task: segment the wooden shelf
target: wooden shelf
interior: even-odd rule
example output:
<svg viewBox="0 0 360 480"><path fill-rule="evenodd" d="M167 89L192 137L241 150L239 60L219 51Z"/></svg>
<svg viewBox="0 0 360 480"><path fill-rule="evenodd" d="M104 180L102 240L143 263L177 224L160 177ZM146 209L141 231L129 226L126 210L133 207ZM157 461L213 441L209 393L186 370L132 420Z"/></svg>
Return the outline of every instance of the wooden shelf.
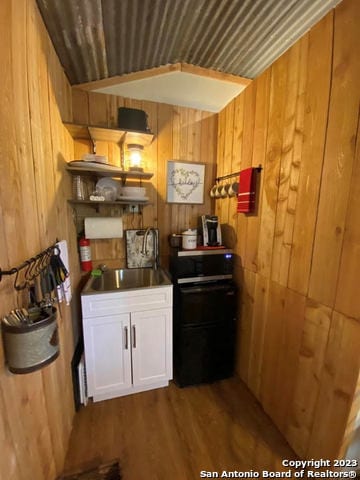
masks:
<svg viewBox="0 0 360 480"><path fill-rule="evenodd" d="M122 142L138 144L144 146L150 145L154 137L154 134L150 133L134 131L128 131L120 129L96 126L81 125L69 123L64 123L64 125L74 139L80 139L91 140L92 142L103 141L118 143Z"/></svg>
<svg viewBox="0 0 360 480"><path fill-rule="evenodd" d="M91 162L86 162L86 167L75 165L68 164L67 169L71 174L95 175L99 177L109 177L120 178L123 180L129 179L133 179L148 180L152 178L154 174L149 172L133 171L125 171L119 168L112 166L108 166L105 164L91 164ZM82 162L81 160L78 162Z"/></svg>
<svg viewBox="0 0 360 480"><path fill-rule="evenodd" d="M101 201L81 200L77 200L69 199L68 203L75 206L82 206L80 205L98 207L102 205L107 206L115 206L138 205L145 205L149 204L148 200L141 200L137 199L131 200L127 200L105 201Z"/></svg>

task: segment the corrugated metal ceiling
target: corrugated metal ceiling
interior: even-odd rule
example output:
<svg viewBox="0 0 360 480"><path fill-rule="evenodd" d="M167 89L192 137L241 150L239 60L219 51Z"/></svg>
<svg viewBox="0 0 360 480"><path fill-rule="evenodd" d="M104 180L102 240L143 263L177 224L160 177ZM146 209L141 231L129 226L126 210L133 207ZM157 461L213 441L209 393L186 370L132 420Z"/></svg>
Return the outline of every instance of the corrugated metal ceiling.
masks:
<svg viewBox="0 0 360 480"><path fill-rule="evenodd" d="M248 78L255 78L332 8L342 0L36 0L58 55L71 84L78 84L179 62L191 64Z"/></svg>

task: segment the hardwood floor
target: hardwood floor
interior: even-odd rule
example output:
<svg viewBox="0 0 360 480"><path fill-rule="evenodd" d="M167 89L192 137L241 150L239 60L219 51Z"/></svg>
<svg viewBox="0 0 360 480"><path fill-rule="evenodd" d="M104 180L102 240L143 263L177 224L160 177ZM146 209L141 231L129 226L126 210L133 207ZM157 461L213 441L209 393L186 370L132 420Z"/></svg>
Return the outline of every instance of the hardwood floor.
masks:
<svg viewBox="0 0 360 480"><path fill-rule="evenodd" d="M161 480L187 480L198 479L202 470L219 472L220 477L222 470L239 471L286 470L280 465L283 458L297 458L291 449L244 385L236 377L212 384L180 389L172 383L169 387L97 403L92 403L80 410L76 416L66 461L66 471L97 459L104 462L117 458L119 459L124 480L156 479Z"/></svg>

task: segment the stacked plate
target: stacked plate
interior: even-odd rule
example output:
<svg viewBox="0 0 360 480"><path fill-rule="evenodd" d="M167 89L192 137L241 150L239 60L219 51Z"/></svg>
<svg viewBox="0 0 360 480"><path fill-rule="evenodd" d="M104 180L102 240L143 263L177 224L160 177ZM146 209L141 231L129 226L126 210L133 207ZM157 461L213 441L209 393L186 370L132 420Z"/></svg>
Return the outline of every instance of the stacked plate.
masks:
<svg viewBox="0 0 360 480"><path fill-rule="evenodd" d="M106 156L87 153L82 156L82 160L88 162L92 162L106 164L108 163L108 160Z"/></svg>
<svg viewBox="0 0 360 480"><path fill-rule="evenodd" d="M147 190L143 187L139 187L125 186L121 188L119 199L124 200L144 200L144 201L148 199L145 195Z"/></svg>

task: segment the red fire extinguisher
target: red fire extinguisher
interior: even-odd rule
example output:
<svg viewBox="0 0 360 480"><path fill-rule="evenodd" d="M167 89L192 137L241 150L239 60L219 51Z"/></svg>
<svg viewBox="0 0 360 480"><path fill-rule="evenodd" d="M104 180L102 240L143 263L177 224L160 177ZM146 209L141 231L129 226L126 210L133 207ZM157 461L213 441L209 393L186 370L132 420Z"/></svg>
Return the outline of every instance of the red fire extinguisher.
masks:
<svg viewBox="0 0 360 480"><path fill-rule="evenodd" d="M82 237L79 241L80 257L81 265L81 269L84 271L91 271L92 269L91 253L90 240L85 238L86 237Z"/></svg>

